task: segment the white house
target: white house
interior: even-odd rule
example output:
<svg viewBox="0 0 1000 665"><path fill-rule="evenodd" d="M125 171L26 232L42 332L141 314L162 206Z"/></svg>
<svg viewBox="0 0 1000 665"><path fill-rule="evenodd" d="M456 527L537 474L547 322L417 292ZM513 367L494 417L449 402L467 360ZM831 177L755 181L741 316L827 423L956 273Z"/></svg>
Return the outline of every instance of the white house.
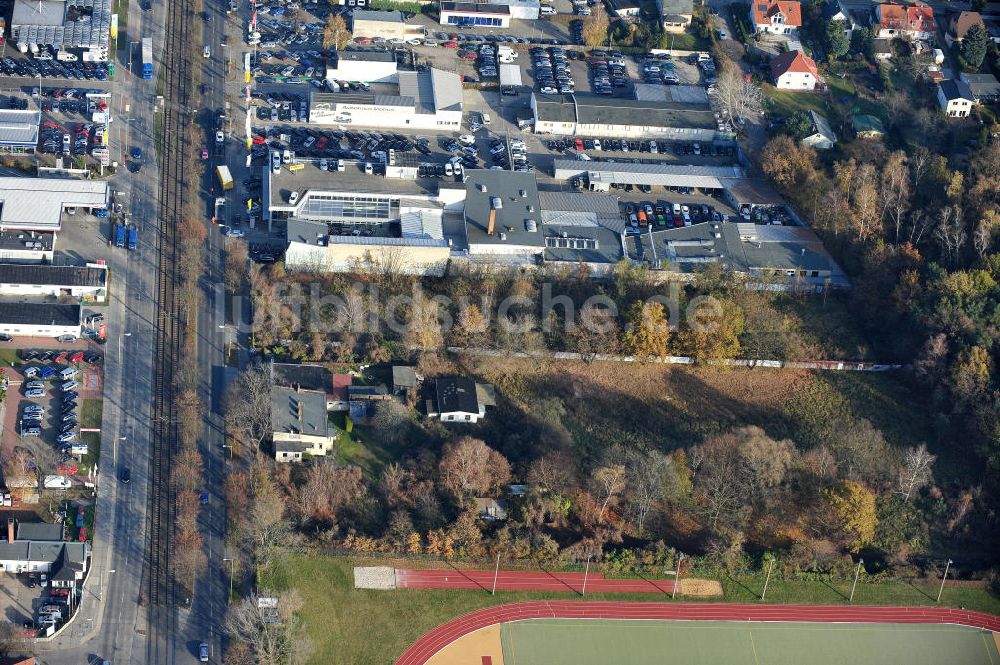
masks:
<svg viewBox="0 0 1000 665"><path fill-rule="evenodd" d="M470 379L462 377L445 377L436 379L436 410L428 415L437 415L443 422L459 422L476 423L485 416L486 406L496 404L490 395L491 386L481 385Z"/></svg>
<svg viewBox="0 0 1000 665"><path fill-rule="evenodd" d="M960 79L948 79L941 82L938 88L937 95L940 107L948 117L967 117L975 103L975 98L968 84Z"/></svg>
<svg viewBox="0 0 1000 665"><path fill-rule="evenodd" d="M817 64L800 50L783 52L771 60L772 77L774 84L778 89L789 90L814 90L819 79Z"/></svg>
<svg viewBox="0 0 1000 665"><path fill-rule="evenodd" d="M800 2L793 0L752 0L752 13L755 29L757 33L783 34L788 35L797 33L802 25L802 15Z"/></svg>

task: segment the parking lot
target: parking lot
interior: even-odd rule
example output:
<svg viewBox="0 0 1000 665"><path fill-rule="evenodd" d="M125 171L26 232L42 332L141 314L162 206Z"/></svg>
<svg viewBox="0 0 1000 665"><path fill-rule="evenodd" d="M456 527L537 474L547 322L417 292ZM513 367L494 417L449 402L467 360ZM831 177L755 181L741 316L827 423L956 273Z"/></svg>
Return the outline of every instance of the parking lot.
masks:
<svg viewBox="0 0 1000 665"><path fill-rule="evenodd" d="M20 53L15 49L9 49L10 54L0 59L0 76L33 78L38 79L59 79L83 81L91 80L100 81L106 81L109 77L108 63L78 62L62 62L52 59L38 59Z"/></svg>

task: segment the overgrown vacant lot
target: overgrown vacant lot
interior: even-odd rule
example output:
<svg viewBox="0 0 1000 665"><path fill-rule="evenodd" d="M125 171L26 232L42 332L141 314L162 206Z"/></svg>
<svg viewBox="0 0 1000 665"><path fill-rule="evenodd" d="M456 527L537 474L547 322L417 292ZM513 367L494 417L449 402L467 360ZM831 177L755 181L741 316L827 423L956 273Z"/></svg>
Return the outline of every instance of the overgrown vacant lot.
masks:
<svg viewBox="0 0 1000 665"><path fill-rule="evenodd" d="M701 442L708 435L745 425L759 425L773 437L790 438L803 448L822 443L827 433L851 419L865 419L882 432L890 444L899 446L931 441L930 425L918 407L908 397L905 389L892 374L846 373L759 369L718 369L626 363L579 363L490 358L484 361L468 360L472 372L496 384L501 399L497 417L488 417L484 426L502 437L505 431L514 431L525 418L555 418L561 408L566 410L563 422L583 455L595 455L612 443L667 451Z"/></svg>

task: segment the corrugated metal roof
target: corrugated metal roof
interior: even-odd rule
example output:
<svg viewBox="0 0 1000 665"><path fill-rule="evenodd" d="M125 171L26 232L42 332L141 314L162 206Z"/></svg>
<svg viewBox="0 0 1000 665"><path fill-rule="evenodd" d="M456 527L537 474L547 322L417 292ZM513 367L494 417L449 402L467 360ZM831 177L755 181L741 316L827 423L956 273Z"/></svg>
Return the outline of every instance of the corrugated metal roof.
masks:
<svg viewBox="0 0 1000 665"><path fill-rule="evenodd" d="M61 266L38 264L0 264L0 284L15 284L70 287L83 286L98 287L106 285L107 270L102 268L74 266Z"/></svg>
<svg viewBox="0 0 1000 665"><path fill-rule="evenodd" d="M400 214L401 233L404 239L417 239L422 238L442 241L444 237L441 216L430 212L413 211Z"/></svg>
<svg viewBox="0 0 1000 665"><path fill-rule="evenodd" d="M594 227L598 226L597 219L597 214L593 212L578 211L548 210L543 209L541 213L541 220L545 225L556 224L560 226L587 227Z"/></svg>
<svg viewBox="0 0 1000 665"><path fill-rule="evenodd" d="M614 195L585 192L571 192L539 191L539 202L543 211L588 211L600 216L608 215L617 217L619 214L618 197Z"/></svg>
<svg viewBox="0 0 1000 665"><path fill-rule="evenodd" d="M400 96L412 98L416 112L430 114L434 112L434 92L430 72L399 72L398 76L399 92Z"/></svg>
<svg viewBox="0 0 1000 665"><path fill-rule="evenodd" d="M11 35L14 42L26 44L48 45L56 48L107 48L110 37L111 13L111 0L26 0L16 0L12 18Z"/></svg>
<svg viewBox="0 0 1000 665"><path fill-rule="evenodd" d="M455 73L433 68L429 72L432 85L434 104L437 111L457 111L462 109L463 97L463 91L460 77Z"/></svg>
<svg viewBox="0 0 1000 665"><path fill-rule="evenodd" d="M447 241L428 238L401 238L381 237L359 236L330 236L329 241L330 245L360 245L383 246L402 246L425 247L447 247Z"/></svg>
<svg viewBox="0 0 1000 665"><path fill-rule="evenodd" d="M41 115L40 111L24 110L0 110L0 144L7 145L17 145L27 147L34 147L38 144L39 128Z"/></svg>
<svg viewBox="0 0 1000 665"><path fill-rule="evenodd" d="M44 230L58 230L61 226L61 214L64 207L72 206L83 207L106 207L108 198L108 187L106 181L48 178L0 177L0 226L7 228Z"/></svg>

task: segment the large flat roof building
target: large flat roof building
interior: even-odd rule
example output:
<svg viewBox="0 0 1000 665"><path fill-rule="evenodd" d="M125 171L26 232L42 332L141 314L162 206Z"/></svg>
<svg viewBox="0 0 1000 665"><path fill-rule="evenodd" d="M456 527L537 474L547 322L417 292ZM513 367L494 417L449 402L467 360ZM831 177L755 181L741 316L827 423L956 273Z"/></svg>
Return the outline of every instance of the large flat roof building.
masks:
<svg viewBox="0 0 1000 665"><path fill-rule="evenodd" d="M0 111L0 152L23 153L33 152L38 145L41 111L4 109Z"/></svg>
<svg viewBox="0 0 1000 665"><path fill-rule="evenodd" d="M718 131L718 122L706 98L678 95L676 99L664 92L664 99L622 99L598 97L579 97L575 95L542 95L533 92L531 100L535 133L597 137L634 138L671 138L679 140L710 141L716 138Z"/></svg>
<svg viewBox="0 0 1000 665"><path fill-rule="evenodd" d="M4 300L0 302L0 332L14 336L43 337L55 337L66 335L81 336L81 306L74 304L41 303Z"/></svg>
<svg viewBox="0 0 1000 665"><path fill-rule="evenodd" d="M91 209L106 208L108 203L109 189L106 181L56 178L0 177L0 230L59 231L62 226L62 216L65 208L76 207Z"/></svg>
<svg viewBox="0 0 1000 665"><path fill-rule="evenodd" d="M71 296L82 299L103 302L107 296L107 266L102 264L89 264L85 266L62 266L41 264L3 263L0 267L0 295L47 297Z"/></svg>
<svg viewBox="0 0 1000 665"><path fill-rule="evenodd" d="M463 94L461 79L458 74L432 68L425 71L403 71L377 80L395 79L395 83L384 83L377 86L369 93L312 93L309 118L313 124L388 128L458 130L462 122ZM391 67L396 68L393 60Z"/></svg>
<svg viewBox="0 0 1000 665"><path fill-rule="evenodd" d="M642 185L672 187L686 187L706 189L724 189L728 179L745 177L743 170L737 166L707 166L666 163L638 164L633 163L590 160L554 159L554 175L557 180L568 180L574 177L585 177L593 191L608 191L612 185Z"/></svg>

